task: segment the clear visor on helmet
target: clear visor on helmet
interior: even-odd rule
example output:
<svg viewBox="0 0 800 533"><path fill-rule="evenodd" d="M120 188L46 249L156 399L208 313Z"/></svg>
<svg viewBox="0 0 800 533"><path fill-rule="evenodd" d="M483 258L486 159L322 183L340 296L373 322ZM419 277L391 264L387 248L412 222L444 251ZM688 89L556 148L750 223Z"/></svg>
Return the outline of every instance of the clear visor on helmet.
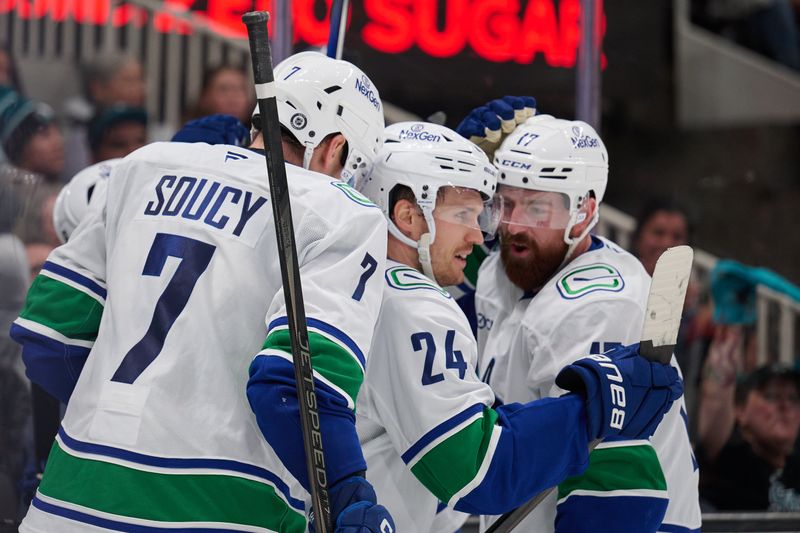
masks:
<svg viewBox="0 0 800 533"><path fill-rule="evenodd" d="M502 210L502 200L496 196L486 201L482 194L476 190L462 187L448 186L439 189L438 198L433 214L435 220L459 225L479 230L487 236L491 236L495 234L500 221Z"/></svg>
<svg viewBox="0 0 800 533"><path fill-rule="evenodd" d="M501 223L523 226L532 228L553 229L565 229L570 221L569 197L565 193L524 189L516 187L500 185L496 197L502 198L502 210Z"/></svg>

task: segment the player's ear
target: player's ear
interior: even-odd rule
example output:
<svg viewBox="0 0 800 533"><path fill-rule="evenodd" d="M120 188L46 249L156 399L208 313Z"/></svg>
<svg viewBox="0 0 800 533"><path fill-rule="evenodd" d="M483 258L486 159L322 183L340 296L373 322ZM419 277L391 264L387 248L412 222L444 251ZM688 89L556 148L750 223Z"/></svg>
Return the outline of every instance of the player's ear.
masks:
<svg viewBox="0 0 800 533"><path fill-rule="evenodd" d="M319 153L320 161L325 173L329 175L337 175L341 172L342 166L342 154L345 148L346 142L344 136L340 133L330 134L325 140L323 140L314 152Z"/></svg>
<svg viewBox="0 0 800 533"><path fill-rule="evenodd" d="M411 239L415 241L427 230L427 225L419 208L414 202L406 199L401 199L396 202L392 211L392 219L399 230Z"/></svg>
<svg viewBox="0 0 800 533"><path fill-rule="evenodd" d="M582 207L580 208L578 218L579 222L574 225L570 232L570 237L574 238L580 236L593 219L594 216L597 209L597 200L592 196L591 196L585 200Z"/></svg>

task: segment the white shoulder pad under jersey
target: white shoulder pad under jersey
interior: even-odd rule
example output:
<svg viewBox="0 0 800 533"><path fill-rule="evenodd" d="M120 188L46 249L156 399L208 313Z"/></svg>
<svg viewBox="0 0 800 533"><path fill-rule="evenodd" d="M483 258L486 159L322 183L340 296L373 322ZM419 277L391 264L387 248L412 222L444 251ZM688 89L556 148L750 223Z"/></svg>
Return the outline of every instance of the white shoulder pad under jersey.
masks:
<svg viewBox="0 0 800 533"><path fill-rule="evenodd" d="M67 486L43 483L39 495L48 509L80 507L91 524L110 518L124 529L145 519L152 527L189 527L249 531L303 531L305 493L261 435L245 394L249 364L264 342L268 325L278 328L286 316L273 217L264 157L254 151L225 145L154 143L134 152L115 168L109 181L104 209L95 210L69 241L52 254L43 274L51 301L74 308L59 310L58 316L89 316L96 306L99 325L94 332L69 330L76 326L28 316L24 325L55 341L92 348L71 398L47 471L59 469L61 478L74 480ZM380 272L384 264L387 225L380 211L354 190L326 176L287 165L291 203L306 314L310 322L342 344L356 362L343 364L360 378L381 300ZM202 494L195 498L144 506L137 518L113 505L86 479L86 471L118 490L117 501L137 501L137 494L124 494L125 486L152 486L155 494ZM71 531L59 512L36 509L25 522L33 531ZM260 502L245 515L232 510L250 500Z"/></svg>
<svg viewBox="0 0 800 533"><path fill-rule="evenodd" d="M472 480L477 477L480 465L475 465L475 471L450 472L454 479L443 479L443 474L466 433L462 431L482 416L485 408L492 405L494 398L489 387L480 381L475 372L476 355L475 344L469 325L460 308L446 291L416 270L389 260L384 278L384 297L373 341L365 379L357 403L357 427L368 466L367 477L375 487L380 502L390 510L399 531L429 532L433 524L439 500L457 501L459 491L469 492ZM439 489L440 497L433 495L431 487Z"/></svg>
<svg viewBox="0 0 800 533"><path fill-rule="evenodd" d="M479 273L476 295L480 370L482 379L489 384L501 402L523 402L550 396L558 396L566 392L555 385L555 377L563 367L582 356L606 351L620 344L631 344L639 341L650 282L649 276L636 258L606 239L593 237L590 249L572 261L551 279L535 294L526 294L510 282L504 272L499 252L493 253L483 264ZM682 399L675 403L652 439L667 482L670 501L664 524L697 529L700 523L697 487L698 474L688 438ZM556 497L550 497L550 506L542 505L524 525L551 532Z"/></svg>

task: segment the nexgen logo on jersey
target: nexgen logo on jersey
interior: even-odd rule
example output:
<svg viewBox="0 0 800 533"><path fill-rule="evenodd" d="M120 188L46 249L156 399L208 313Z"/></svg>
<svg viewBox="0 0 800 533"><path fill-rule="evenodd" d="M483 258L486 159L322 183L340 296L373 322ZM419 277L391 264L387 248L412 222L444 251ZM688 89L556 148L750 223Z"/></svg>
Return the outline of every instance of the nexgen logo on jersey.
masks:
<svg viewBox="0 0 800 533"><path fill-rule="evenodd" d="M601 354L588 356L592 359L599 362L599 366L610 370L605 377L611 382L617 382L615 383L609 383L611 402L613 406L609 422L609 426L618 430L622 429L625 418L626 397L624 388L616 383L622 383L622 376L618 368L609 357Z"/></svg>

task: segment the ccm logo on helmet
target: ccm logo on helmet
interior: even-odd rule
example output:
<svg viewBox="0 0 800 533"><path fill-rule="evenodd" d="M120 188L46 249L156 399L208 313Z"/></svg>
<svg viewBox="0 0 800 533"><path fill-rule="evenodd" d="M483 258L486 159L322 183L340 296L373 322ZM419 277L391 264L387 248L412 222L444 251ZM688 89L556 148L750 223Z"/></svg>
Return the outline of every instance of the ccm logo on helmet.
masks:
<svg viewBox="0 0 800 533"><path fill-rule="evenodd" d="M616 429L621 430L624 425L626 400L624 388L620 385L613 383L609 384L611 396L611 401L613 406L610 419L609 426ZM606 375L607 379L612 382L623 383L622 376L618 368L609 357L601 354L589 355L593 360L598 361L600 366L610 370Z"/></svg>
<svg viewBox="0 0 800 533"><path fill-rule="evenodd" d="M532 165L529 163L525 163L517 161L511 160L502 160L499 165L503 166L520 169L527 170L531 169Z"/></svg>
<svg viewBox="0 0 800 533"><path fill-rule="evenodd" d="M595 138L591 137L587 135L583 135L581 128L573 127L572 130L574 136L571 139L572 143L575 148L594 148L599 147L599 140Z"/></svg>
<svg viewBox="0 0 800 533"><path fill-rule="evenodd" d="M360 79L356 78L355 82L355 86L356 90L366 97L369 101L376 109L380 109L380 103L377 97L371 87L371 84L368 78L364 74Z"/></svg>

